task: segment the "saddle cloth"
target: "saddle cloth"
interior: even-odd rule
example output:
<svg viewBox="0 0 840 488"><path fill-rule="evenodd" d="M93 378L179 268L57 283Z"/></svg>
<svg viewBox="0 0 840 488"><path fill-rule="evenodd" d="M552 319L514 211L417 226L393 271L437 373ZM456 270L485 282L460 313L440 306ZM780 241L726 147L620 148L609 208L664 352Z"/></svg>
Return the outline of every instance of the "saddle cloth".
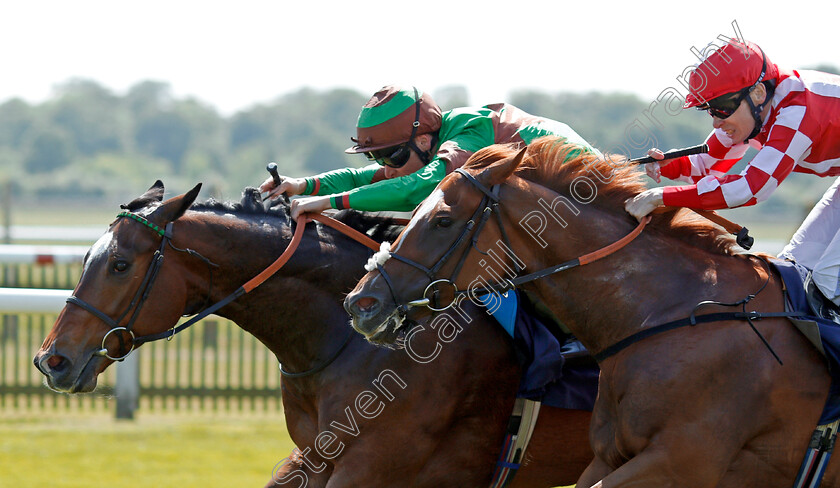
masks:
<svg viewBox="0 0 840 488"><path fill-rule="evenodd" d="M792 262L779 260L770 260L771 265L777 270L785 285L785 312L797 312L797 316L788 319L801 331L825 358L832 381L827 402L819 422L821 424L826 424L840 419L840 325L829 318L820 316L820 312L827 309L823 298L813 295L813 292L819 293L815 286L809 286L813 291L810 299L805 287L810 283L810 275L807 269ZM827 312L830 316L832 311Z"/></svg>
<svg viewBox="0 0 840 488"><path fill-rule="evenodd" d="M535 312L530 301L522 297L518 291L513 290L503 294L486 294L481 299L488 310L512 339L515 352L524 372L517 397L538 401L545 405L560 408L592 411L597 391L599 368L583 345L573 337L562 332L542 321Z"/></svg>

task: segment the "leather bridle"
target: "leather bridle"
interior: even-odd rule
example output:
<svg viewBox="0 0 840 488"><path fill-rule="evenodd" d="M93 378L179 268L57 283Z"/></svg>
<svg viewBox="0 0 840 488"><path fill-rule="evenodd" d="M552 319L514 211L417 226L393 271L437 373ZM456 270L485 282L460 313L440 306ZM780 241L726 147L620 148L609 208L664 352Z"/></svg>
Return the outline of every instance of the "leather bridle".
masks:
<svg viewBox="0 0 840 488"><path fill-rule="evenodd" d="M455 282L472 248L483 254L488 254L478 249L477 244L481 232L492 214L496 215L502 238L508 249L512 249L508 235L505 229L500 210L500 185L496 184L489 189L464 169L459 168L453 171L463 176L471 185L482 193L483 197L473 215L467 222L458 238L432 267L427 267L403 256L390 252L390 257L422 271L431 280L423 292L422 298L406 302L401 301L390 277L381 264L377 264L377 269L387 284L400 316L405 317L411 308L424 306L433 311L442 311L454 306L462 295L472 294L476 296L488 293L504 293L528 282L543 278L552 274L592 262L607 256L624 247L639 235L650 220L650 216L644 217L632 232L615 242L598 250L552 267L526 275L506 278L501 282L470 290L458 290ZM464 249L450 278L439 278L437 273L471 235L471 245ZM444 306L439 303L440 293L439 284L447 284L453 288L453 300ZM517 275L525 269L514 259L512 264Z"/></svg>
<svg viewBox="0 0 840 488"><path fill-rule="evenodd" d="M142 224L162 237L159 247L155 252L141 283L129 304L116 320L89 303L74 295L67 298L65 302L78 306L100 319L111 328L103 337L100 349L95 352L95 356L102 356L114 361L123 361L134 349L138 345L147 342L164 338L170 339L174 333L154 334L136 337L133 331L133 326L139 314L146 302L163 263L164 253L167 245L174 250L185 253L198 258L207 264L210 271L210 288L206 303L209 299L212 288L212 269L219 266L193 250L179 248L171 244L173 223L169 221L165 230L152 223L145 218L135 213L125 211L118 214L117 219L130 218ZM114 334L120 342L120 350L125 349L126 345L122 333L127 333L130 338L128 351L120 356L111 356L107 350L106 341L110 335ZM193 317L190 324L210 314L201 312L200 316ZM126 325L120 325L132 310Z"/></svg>
<svg viewBox="0 0 840 488"><path fill-rule="evenodd" d="M301 240L307 223L311 220L315 220L340 232L375 251L379 249L379 244L368 236L329 216L317 214L303 214L299 216L293 238L283 253L271 264L228 296L210 306L205 306L209 302L212 289L212 268L218 266L194 250L178 248L171 243L173 232L173 222L168 223L165 230L137 214L130 212L121 212L116 219L125 217L135 220L162 237L161 243L154 255L140 286L126 309L115 319L83 300L73 295L69 297L66 301L87 311L104 322L111 328L103 337L100 348L90 358L100 356L116 361L122 361L138 346L144 343L165 339L170 340L177 334L256 288L282 268L295 252ZM146 301L163 262L163 255L167 246L177 251L187 253L204 261L210 269L210 287L204 309L183 323L159 333L136 337L132 329L141 309ZM338 348L322 363L302 372L289 372L280 367L281 375L291 378L303 378L317 373L323 370L337 358L349 343L353 333L349 327L347 335ZM127 352L120 356L111 356L105 344L110 334L115 334L120 343L120 350L126 349L126 345L121 332L128 333L130 342ZM133 308L134 310L125 326L120 324Z"/></svg>

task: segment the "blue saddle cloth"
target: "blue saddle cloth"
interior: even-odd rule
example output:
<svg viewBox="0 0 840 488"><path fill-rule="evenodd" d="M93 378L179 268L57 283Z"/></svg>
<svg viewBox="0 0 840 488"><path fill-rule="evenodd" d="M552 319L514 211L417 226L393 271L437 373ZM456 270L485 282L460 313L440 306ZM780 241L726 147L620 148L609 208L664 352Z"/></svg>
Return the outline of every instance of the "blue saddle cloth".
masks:
<svg viewBox="0 0 840 488"><path fill-rule="evenodd" d="M769 262L774 266L784 281L786 290L786 302L785 307L787 312L796 312L800 314L790 319L823 355L826 359L830 375L832 379L828 399L819 422L821 425L830 423L840 418L840 325L830 320L817 316L809 306L804 285L804 268L788 261L770 260Z"/></svg>
<svg viewBox="0 0 840 488"><path fill-rule="evenodd" d="M517 397L531 399L552 407L592 411L597 392L599 369L579 341L558 339L534 314L529 302L521 299L517 291L510 291L503 295L493 294L480 297L488 310L513 339L514 348L523 368L523 373Z"/></svg>

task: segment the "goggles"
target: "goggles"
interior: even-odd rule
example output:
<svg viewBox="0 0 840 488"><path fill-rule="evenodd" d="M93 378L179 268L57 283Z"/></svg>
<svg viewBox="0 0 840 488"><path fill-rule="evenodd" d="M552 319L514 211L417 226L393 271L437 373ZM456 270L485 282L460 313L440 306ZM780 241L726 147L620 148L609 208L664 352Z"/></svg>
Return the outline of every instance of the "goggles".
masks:
<svg viewBox="0 0 840 488"><path fill-rule="evenodd" d="M375 161L381 165L393 168L400 168L406 164L410 158L411 150L406 144L402 144L397 146L364 153L368 160Z"/></svg>
<svg viewBox="0 0 840 488"><path fill-rule="evenodd" d="M723 95L697 107L700 110L706 111L712 116L721 119L725 119L731 116L739 108L741 103L749 94L754 86L750 86L733 93Z"/></svg>

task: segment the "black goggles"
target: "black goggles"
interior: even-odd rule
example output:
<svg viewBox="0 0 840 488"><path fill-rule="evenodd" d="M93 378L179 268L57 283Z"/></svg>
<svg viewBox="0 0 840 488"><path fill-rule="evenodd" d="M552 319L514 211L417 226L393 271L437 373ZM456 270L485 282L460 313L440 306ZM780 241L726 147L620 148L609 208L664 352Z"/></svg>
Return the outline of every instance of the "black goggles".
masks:
<svg viewBox="0 0 840 488"><path fill-rule="evenodd" d="M706 111L712 116L721 119L725 119L731 116L739 108L741 103L749 94L754 86L750 86L733 93L723 95L697 107L700 110Z"/></svg>
<svg viewBox="0 0 840 488"><path fill-rule="evenodd" d="M410 157L411 151L407 144L402 144L398 146L363 153L369 160L374 161L384 166L387 166L393 168L401 168L407 163Z"/></svg>

